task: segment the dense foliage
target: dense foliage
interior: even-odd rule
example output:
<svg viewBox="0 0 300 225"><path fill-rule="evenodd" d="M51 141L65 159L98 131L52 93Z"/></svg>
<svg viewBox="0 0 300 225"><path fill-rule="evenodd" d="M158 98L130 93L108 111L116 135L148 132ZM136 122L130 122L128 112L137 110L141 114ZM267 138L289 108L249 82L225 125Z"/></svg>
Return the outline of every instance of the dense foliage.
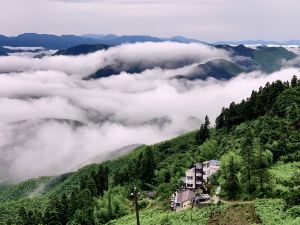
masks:
<svg viewBox="0 0 300 225"><path fill-rule="evenodd" d="M271 198L280 198L284 205L280 212L291 216L281 218L280 221L296 222L299 215L300 193L299 169L300 153L300 134L299 129L300 107L300 83L295 76L290 83L277 81L262 88L257 92L253 92L250 98L238 104L232 103L229 108L223 109L216 122L216 129L209 127L209 119L205 117L205 123L197 130L151 146L142 146L128 154L115 160L107 161L99 165L94 164L82 168L76 172L54 177L43 177L26 181L16 185L8 185L0 187L0 221L9 224L28 224L28 220L33 224L129 224L134 223L133 207L131 194L133 186L137 187L141 194L139 198L139 205L142 210L142 220L150 224L179 224L190 217L190 211L171 214L168 210L170 194L181 186L181 178L186 170L194 163L212 159L221 159L221 171L211 178L213 185L222 185L222 197L228 199L239 199L270 198L255 202L255 208L264 224L273 224L264 217L273 211L263 204L271 204ZM207 208L193 211L199 223L207 224Z"/></svg>

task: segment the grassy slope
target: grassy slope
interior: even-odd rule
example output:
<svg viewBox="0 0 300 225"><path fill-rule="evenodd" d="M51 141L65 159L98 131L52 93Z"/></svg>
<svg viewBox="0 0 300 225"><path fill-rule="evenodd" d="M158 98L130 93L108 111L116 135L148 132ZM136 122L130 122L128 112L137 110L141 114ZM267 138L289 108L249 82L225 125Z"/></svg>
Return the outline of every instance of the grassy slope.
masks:
<svg viewBox="0 0 300 225"><path fill-rule="evenodd" d="M261 220L263 225L299 225L300 223L300 217L296 218L294 218L290 215L289 211L285 211L285 203L283 200L279 199L259 199L261 200L256 200L255 203L256 212L259 216Z"/></svg>
<svg viewBox="0 0 300 225"><path fill-rule="evenodd" d="M141 224L152 225L156 225L161 224L163 219L169 219L172 225L181 225L185 224L194 225L206 225L211 215L217 211L222 212L227 207L223 205L218 207L216 206L209 206L201 208L187 210L178 212L164 211L158 208L152 208L154 207L148 209L142 210L140 216L140 220ZM135 218L135 214L131 214L110 222L109 225L135 225L136 223Z"/></svg>

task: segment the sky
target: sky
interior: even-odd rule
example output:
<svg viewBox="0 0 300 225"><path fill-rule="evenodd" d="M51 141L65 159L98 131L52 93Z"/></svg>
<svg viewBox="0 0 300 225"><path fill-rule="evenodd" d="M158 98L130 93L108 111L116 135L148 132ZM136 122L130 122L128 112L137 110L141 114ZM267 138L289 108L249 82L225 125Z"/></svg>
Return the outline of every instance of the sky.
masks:
<svg viewBox="0 0 300 225"><path fill-rule="evenodd" d="M296 0L1 0L0 32L5 35L16 35L27 32L59 34L130 34L149 35L163 37L168 37L180 35L207 41L260 39L281 41L300 38L300 30L294 26L300 19L300 1Z"/></svg>

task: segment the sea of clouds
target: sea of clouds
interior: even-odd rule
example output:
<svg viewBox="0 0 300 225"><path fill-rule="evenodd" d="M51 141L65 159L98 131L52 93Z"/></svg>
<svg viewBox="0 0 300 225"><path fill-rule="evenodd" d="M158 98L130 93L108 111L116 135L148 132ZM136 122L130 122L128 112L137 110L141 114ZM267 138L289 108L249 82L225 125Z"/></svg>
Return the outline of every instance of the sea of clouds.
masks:
<svg viewBox="0 0 300 225"><path fill-rule="evenodd" d="M278 80L289 81L294 74L299 75L299 70L292 67L288 67L272 74L265 74L259 71L244 73L228 81L221 81L212 79L193 81L171 79L177 75L186 75L200 63L219 58L232 59L230 53L213 47L199 44L167 43L147 43L127 44L86 55L78 56L48 56L41 58L36 58L20 56L8 56L0 57L0 183L5 181L14 182L43 175L53 175L68 172L76 169L80 166L91 162L93 158L105 160L117 149L136 143L150 144L167 139L199 127L206 114L210 117L212 124L223 106L227 106L233 101L238 102L251 94L252 90L256 90L267 82ZM123 72L119 75L93 80L84 80L87 76L108 65L125 66L143 64L150 68L138 74L130 74ZM171 69L161 68L162 64L181 62L183 58L189 64L185 66Z"/></svg>

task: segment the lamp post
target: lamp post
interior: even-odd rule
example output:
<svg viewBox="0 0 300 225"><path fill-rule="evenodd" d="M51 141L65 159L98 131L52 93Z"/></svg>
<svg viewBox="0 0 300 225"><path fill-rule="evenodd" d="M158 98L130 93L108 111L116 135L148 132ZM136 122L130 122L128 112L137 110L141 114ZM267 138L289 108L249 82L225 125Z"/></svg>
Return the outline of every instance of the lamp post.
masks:
<svg viewBox="0 0 300 225"><path fill-rule="evenodd" d="M137 192L137 189L135 185L134 188L133 193L130 194L133 196L134 196L135 208L136 213L136 217L137 225L140 225L139 214L138 198L139 192Z"/></svg>

